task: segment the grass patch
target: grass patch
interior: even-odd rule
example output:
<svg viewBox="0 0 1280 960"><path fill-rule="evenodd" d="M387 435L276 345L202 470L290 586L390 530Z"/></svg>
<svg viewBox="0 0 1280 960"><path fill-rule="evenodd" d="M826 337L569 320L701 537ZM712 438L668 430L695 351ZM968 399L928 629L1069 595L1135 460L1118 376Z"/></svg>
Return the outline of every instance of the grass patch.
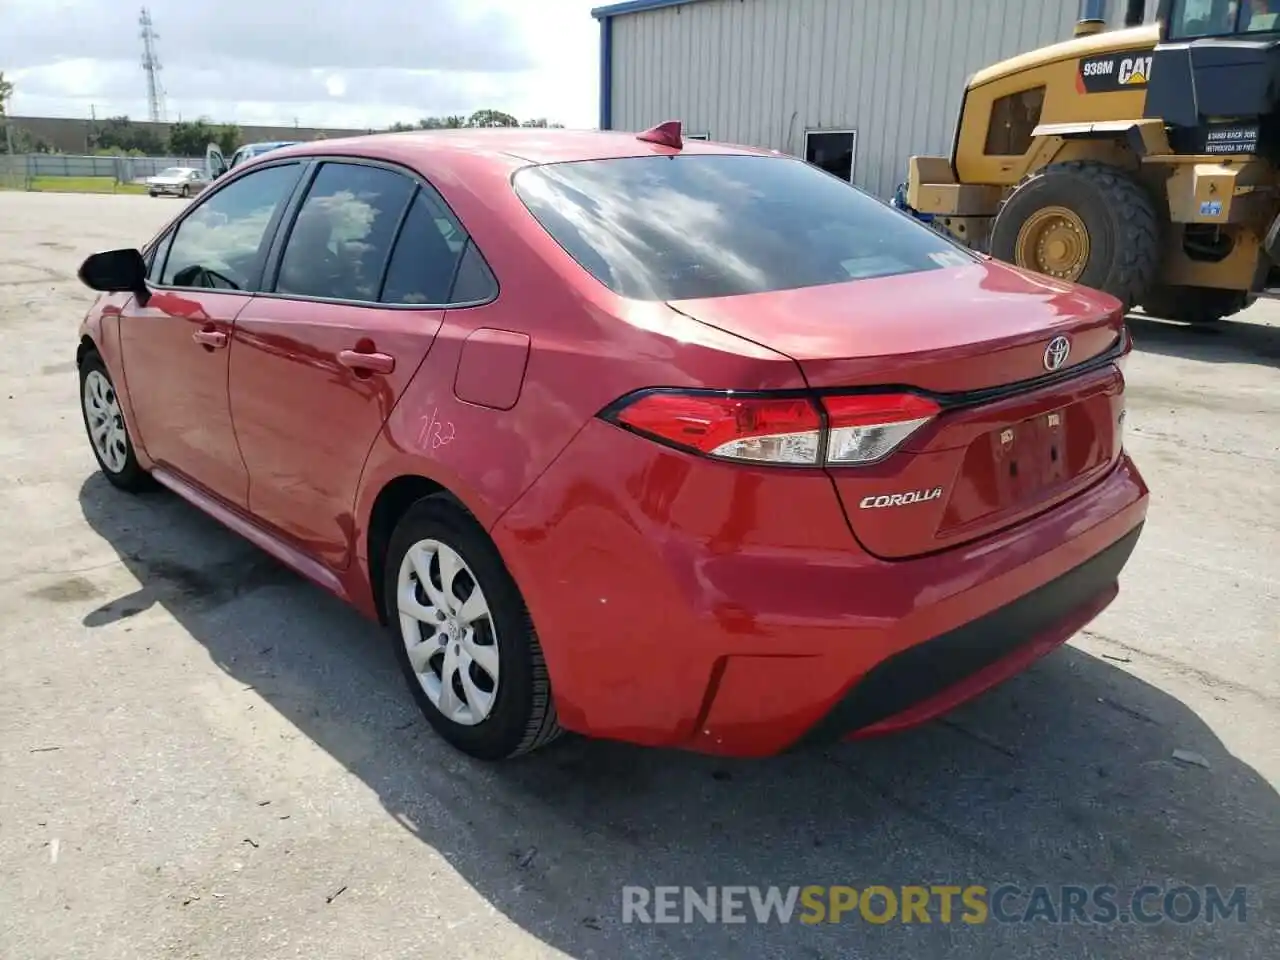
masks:
<svg viewBox="0 0 1280 960"><path fill-rule="evenodd" d="M111 177L71 177L48 176L32 178L27 185L27 189L40 192L147 194L147 186L139 184L119 184Z"/></svg>

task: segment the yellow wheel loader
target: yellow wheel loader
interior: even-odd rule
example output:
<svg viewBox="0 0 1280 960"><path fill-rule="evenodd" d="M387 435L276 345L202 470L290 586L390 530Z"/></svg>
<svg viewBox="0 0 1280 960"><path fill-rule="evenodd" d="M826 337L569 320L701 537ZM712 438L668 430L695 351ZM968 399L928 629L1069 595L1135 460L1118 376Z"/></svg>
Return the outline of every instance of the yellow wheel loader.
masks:
<svg viewBox="0 0 1280 960"><path fill-rule="evenodd" d="M1280 281L1280 0L1161 0L1155 22L1106 32L1101 21L1081 20L1072 39L1012 58L976 73L966 85L951 157L911 157L906 204L967 245L1030 270L1100 289L1155 316L1197 323L1212 322L1239 311Z"/></svg>

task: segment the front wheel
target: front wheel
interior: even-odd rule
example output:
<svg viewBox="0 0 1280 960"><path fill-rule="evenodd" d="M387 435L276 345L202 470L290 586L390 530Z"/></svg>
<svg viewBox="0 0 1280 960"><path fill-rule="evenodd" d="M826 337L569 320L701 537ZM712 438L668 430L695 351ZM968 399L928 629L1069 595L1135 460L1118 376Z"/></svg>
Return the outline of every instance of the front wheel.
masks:
<svg viewBox="0 0 1280 960"><path fill-rule="evenodd" d="M416 702L437 733L456 748L481 760L496 760L516 756L544 746L560 735L548 674L537 636L520 592L485 531L459 507L444 497L428 497L410 508L395 529L388 547L383 594L386 618L393 636L397 657Z"/></svg>
<svg viewBox="0 0 1280 960"><path fill-rule="evenodd" d="M183 185L180 189L179 193L180 197L185 199L190 196L190 189L187 185Z"/></svg>
<svg viewBox="0 0 1280 960"><path fill-rule="evenodd" d="M118 488L130 492L138 492L152 488L155 484L150 475L140 465L125 423L122 406L104 362L97 352L89 352L79 366L82 415L85 427L95 458L108 481Z"/></svg>
<svg viewBox="0 0 1280 960"><path fill-rule="evenodd" d="M1049 276L1101 290L1118 298L1127 310L1142 301L1155 280L1161 257L1159 220L1154 202L1145 187L1125 170L1095 162L1074 161L1051 165L1030 175L1013 192L996 217L992 228L991 252L996 258Z"/></svg>

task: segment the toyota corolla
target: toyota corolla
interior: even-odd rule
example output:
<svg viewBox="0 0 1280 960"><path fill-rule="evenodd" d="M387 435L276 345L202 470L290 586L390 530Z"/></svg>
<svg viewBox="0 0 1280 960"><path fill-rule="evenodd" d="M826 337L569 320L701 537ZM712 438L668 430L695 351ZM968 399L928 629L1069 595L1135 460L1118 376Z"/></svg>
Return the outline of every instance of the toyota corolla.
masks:
<svg viewBox="0 0 1280 960"><path fill-rule="evenodd" d="M122 491L163 485L387 627L412 693L428 721L453 746L482 758L507 758L550 742L562 731L728 755L763 756L819 739L877 734L923 722L1009 677L1072 636L1110 603L1144 522L1148 491L1122 443L1128 334L1116 299L982 258L810 164L774 153L682 140L676 124L642 134L497 130L392 134L287 146L221 178L144 246L92 255L79 274L100 295L83 322L77 355L84 422L100 470Z"/></svg>

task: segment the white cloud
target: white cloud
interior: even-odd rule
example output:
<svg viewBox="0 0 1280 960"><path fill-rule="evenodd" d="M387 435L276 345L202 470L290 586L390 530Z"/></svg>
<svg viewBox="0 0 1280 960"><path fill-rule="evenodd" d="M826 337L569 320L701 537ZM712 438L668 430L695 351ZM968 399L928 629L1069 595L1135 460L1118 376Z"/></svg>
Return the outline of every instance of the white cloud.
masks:
<svg viewBox="0 0 1280 960"><path fill-rule="evenodd" d="M359 0L316 0L301 6L294 0L220 0L214 3L150 0L169 120L206 116L216 121L377 128L396 122L494 107L522 118L545 117L572 127L594 127L597 112L598 28L589 15L593 0ZM17 116L148 116L137 9L114 0L3 0L4 42L0 46L0 68L16 86L10 110Z"/></svg>

